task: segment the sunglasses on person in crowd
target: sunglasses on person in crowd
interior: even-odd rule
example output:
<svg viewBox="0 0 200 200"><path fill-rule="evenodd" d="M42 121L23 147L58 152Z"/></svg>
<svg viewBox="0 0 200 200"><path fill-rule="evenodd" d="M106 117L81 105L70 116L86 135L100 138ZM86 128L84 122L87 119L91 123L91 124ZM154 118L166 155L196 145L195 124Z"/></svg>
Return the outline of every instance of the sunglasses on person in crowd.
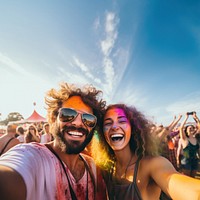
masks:
<svg viewBox="0 0 200 200"><path fill-rule="evenodd" d="M87 126L91 128L95 127L97 120L96 116L93 115L88 113L79 113L77 111L71 108L60 108L59 111L59 120L63 122L71 122L76 119L76 118L78 115L79 114L81 115L82 122Z"/></svg>

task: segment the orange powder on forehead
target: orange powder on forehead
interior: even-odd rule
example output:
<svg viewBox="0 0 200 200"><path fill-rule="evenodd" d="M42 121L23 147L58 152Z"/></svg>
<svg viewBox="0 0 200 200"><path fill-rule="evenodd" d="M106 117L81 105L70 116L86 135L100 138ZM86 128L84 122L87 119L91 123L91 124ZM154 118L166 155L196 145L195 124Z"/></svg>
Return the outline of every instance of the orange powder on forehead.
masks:
<svg viewBox="0 0 200 200"><path fill-rule="evenodd" d="M68 108L72 108L78 111L79 111L87 113L93 113L92 108L83 102L80 96L73 96L68 99L69 100L64 101L62 107Z"/></svg>

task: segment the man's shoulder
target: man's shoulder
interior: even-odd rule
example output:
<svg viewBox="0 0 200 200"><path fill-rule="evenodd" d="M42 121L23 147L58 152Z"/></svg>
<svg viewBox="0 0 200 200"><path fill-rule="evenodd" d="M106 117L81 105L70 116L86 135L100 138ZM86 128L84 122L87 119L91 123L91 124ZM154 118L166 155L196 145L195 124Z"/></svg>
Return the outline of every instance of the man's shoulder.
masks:
<svg viewBox="0 0 200 200"><path fill-rule="evenodd" d="M31 142L29 143L23 143L18 145L19 148L34 148L32 149L37 148L45 148L47 147L43 144L36 142Z"/></svg>
<svg viewBox="0 0 200 200"><path fill-rule="evenodd" d="M45 149L47 149L45 145L38 143L35 142L31 143L20 143L16 145L10 149L9 149L7 153L10 152L22 152L26 153L31 152L42 152L47 150ZM17 140L19 141L18 138Z"/></svg>
<svg viewBox="0 0 200 200"><path fill-rule="evenodd" d="M0 157L0 162L5 164L8 160L11 165L20 165L24 163L26 163L26 165L33 165L33 163L42 163L50 163L55 161L53 160L55 160L53 156L51 156L51 152L47 149L45 145L37 143L23 143L15 146L10 149Z"/></svg>

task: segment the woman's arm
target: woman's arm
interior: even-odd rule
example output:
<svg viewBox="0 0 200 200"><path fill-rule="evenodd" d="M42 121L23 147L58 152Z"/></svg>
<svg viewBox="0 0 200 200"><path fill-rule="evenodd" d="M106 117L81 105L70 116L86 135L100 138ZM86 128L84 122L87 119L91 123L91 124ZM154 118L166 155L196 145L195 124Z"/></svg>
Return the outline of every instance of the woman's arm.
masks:
<svg viewBox="0 0 200 200"><path fill-rule="evenodd" d="M195 179L185 175L179 174L173 174L169 176L168 181L168 192L172 198L172 199L181 200L185 200L189 199L196 200L200 200L200 180Z"/></svg>
<svg viewBox="0 0 200 200"><path fill-rule="evenodd" d="M164 139L169 133L169 129L165 127L163 127L161 131L160 129L160 132L156 133L158 134L156 135L160 142L162 142Z"/></svg>
<svg viewBox="0 0 200 200"><path fill-rule="evenodd" d="M162 141L163 141L164 138L171 133L174 128L178 123L182 117L182 115L179 115L179 116L177 119L175 115L174 118L172 122L166 127L163 127L163 128L157 135L161 142Z"/></svg>
<svg viewBox="0 0 200 200"><path fill-rule="evenodd" d="M161 189L163 191L167 194L173 199L178 200L186 200L190 199L195 200L200 200L200 180L195 179L188 176L183 175L177 172L172 165L168 160L162 157L155 157L157 158L153 158L149 165L151 173L151 176Z"/></svg>
<svg viewBox="0 0 200 200"><path fill-rule="evenodd" d="M176 159L178 168L180 168L180 159L182 148L182 144L180 140L178 142L178 146L176 155Z"/></svg>
<svg viewBox="0 0 200 200"><path fill-rule="evenodd" d="M184 130L185 125L188 118L189 117L187 113L186 112L185 118L182 123L180 127L180 139L185 140L186 140L186 136Z"/></svg>
<svg viewBox="0 0 200 200"><path fill-rule="evenodd" d="M175 115L174 118L174 119L170 125L168 125L168 128L170 132L174 129L182 117L181 113L178 117L177 119Z"/></svg>
<svg viewBox="0 0 200 200"><path fill-rule="evenodd" d="M197 133L200 133L200 121L198 117L197 116L196 111L195 113L194 111L192 116L196 123L197 127Z"/></svg>

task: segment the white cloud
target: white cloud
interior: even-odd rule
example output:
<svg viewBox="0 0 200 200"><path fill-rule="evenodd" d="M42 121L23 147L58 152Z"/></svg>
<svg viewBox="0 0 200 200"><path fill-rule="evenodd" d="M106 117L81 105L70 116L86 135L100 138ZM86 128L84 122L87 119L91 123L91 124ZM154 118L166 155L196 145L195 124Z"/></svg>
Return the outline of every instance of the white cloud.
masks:
<svg viewBox="0 0 200 200"><path fill-rule="evenodd" d="M19 73L23 75L29 75L29 73L25 70L24 69L24 68L19 65L19 64L15 62L10 58L4 54L0 52L0 62L7 66L8 68L9 66L8 70L14 70L14 73L18 72Z"/></svg>
<svg viewBox="0 0 200 200"><path fill-rule="evenodd" d="M115 42L117 38L118 33L117 31L117 27L119 20L115 14L116 13L110 12L109 11L106 15L105 26L105 39L101 41L101 49L104 56L109 56L115 44Z"/></svg>
<svg viewBox="0 0 200 200"><path fill-rule="evenodd" d="M102 54L102 61L101 65L104 68L100 71L105 75L101 76L101 80L102 84L101 84L104 95L108 97L108 99L114 99L116 90L122 79L127 66L129 61L130 50L130 43L131 42L123 40L127 43L119 43L122 41L118 41L118 28L120 20L116 12L112 12L111 11L105 13L105 19L101 20L99 17L95 20L94 25L96 29L95 28L96 31L98 26L98 31L101 31L101 38L99 41L99 44L100 50ZM100 24L100 22L103 22L104 20L104 24ZM100 27L103 27L102 31Z"/></svg>
<svg viewBox="0 0 200 200"><path fill-rule="evenodd" d="M83 63L76 57L74 55L73 59L75 63L75 65L81 69L84 73L84 75L88 78L89 78L90 83L91 81L91 80L99 84L101 83L101 80L95 77L94 76L90 71L92 71L92 68L87 66Z"/></svg>
<svg viewBox="0 0 200 200"><path fill-rule="evenodd" d="M86 84L91 83L90 80L89 82L87 77L80 74L76 74L72 72L66 71L66 69L61 67L59 67L58 70L58 78L59 76L58 82L60 82L64 81L70 83L81 83Z"/></svg>
<svg viewBox="0 0 200 200"><path fill-rule="evenodd" d="M106 87L105 89L108 93L112 91L115 77L115 71L113 65L113 61L107 57L104 57L103 64L105 68L104 69L104 70L106 77L105 76L106 82Z"/></svg>
<svg viewBox="0 0 200 200"><path fill-rule="evenodd" d="M147 100L146 96L143 93L141 89L137 88L133 88L133 86L131 85L127 85L123 90L118 92L114 97L115 98L111 100L114 101L115 101L127 104L131 106L134 106L138 108L144 107L145 103L146 105Z"/></svg>
<svg viewBox="0 0 200 200"><path fill-rule="evenodd" d="M115 42L117 39L118 32L117 31L117 26L119 22L119 20L115 13L113 12L107 12L105 18L104 33L105 37L104 39L100 41L101 52L103 53L103 58L102 62L104 70L103 71L105 75L104 91L108 94L108 93L112 96L111 90L112 91L115 78L115 71L113 62L114 62L111 57L111 53L114 47L115 43Z"/></svg>
<svg viewBox="0 0 200 200"><path fill-rule="evenodd" d="M76 65L84 72L88 72L89 70L87 66L79 61L79 59L74 56L73 58Z"/></svg>
<svg viewBox="0 0 200 200"><path fill-rule="evenodd" d="M172 121L174 116L178 116L180 114L185 115L186 112L194 111L198 112L197 113L198 116L200 113L200 92L196 92L182 97L181 100L173 102L172 104L160 106L157 106L150 109L148 109L148 114L149 112L151 116L154 116L155 121L156 121L165 125L169 125Z"/></svg>
<svg viewBox="0 0 200 200"><path fill-rule="evenodd" d="M196 93L191 93L182 98L180 101L177 101L172 104L168 106L167 106L166 110L169 112L174 114L174 113L178 114L180 113L184 113L192 111L199 111L200 113L200 92L194 92Z"/></svg>
<svg viewBox="0 0 200 200"><path fill-rule="evenodd" d="M106 18L106 25L105 29L106 27L106 32L112 36L113 34L114 32L115 34L115 29L118 22L118 20L116 20L116 16L115 13L109 12L108 11Z"/></svg>

